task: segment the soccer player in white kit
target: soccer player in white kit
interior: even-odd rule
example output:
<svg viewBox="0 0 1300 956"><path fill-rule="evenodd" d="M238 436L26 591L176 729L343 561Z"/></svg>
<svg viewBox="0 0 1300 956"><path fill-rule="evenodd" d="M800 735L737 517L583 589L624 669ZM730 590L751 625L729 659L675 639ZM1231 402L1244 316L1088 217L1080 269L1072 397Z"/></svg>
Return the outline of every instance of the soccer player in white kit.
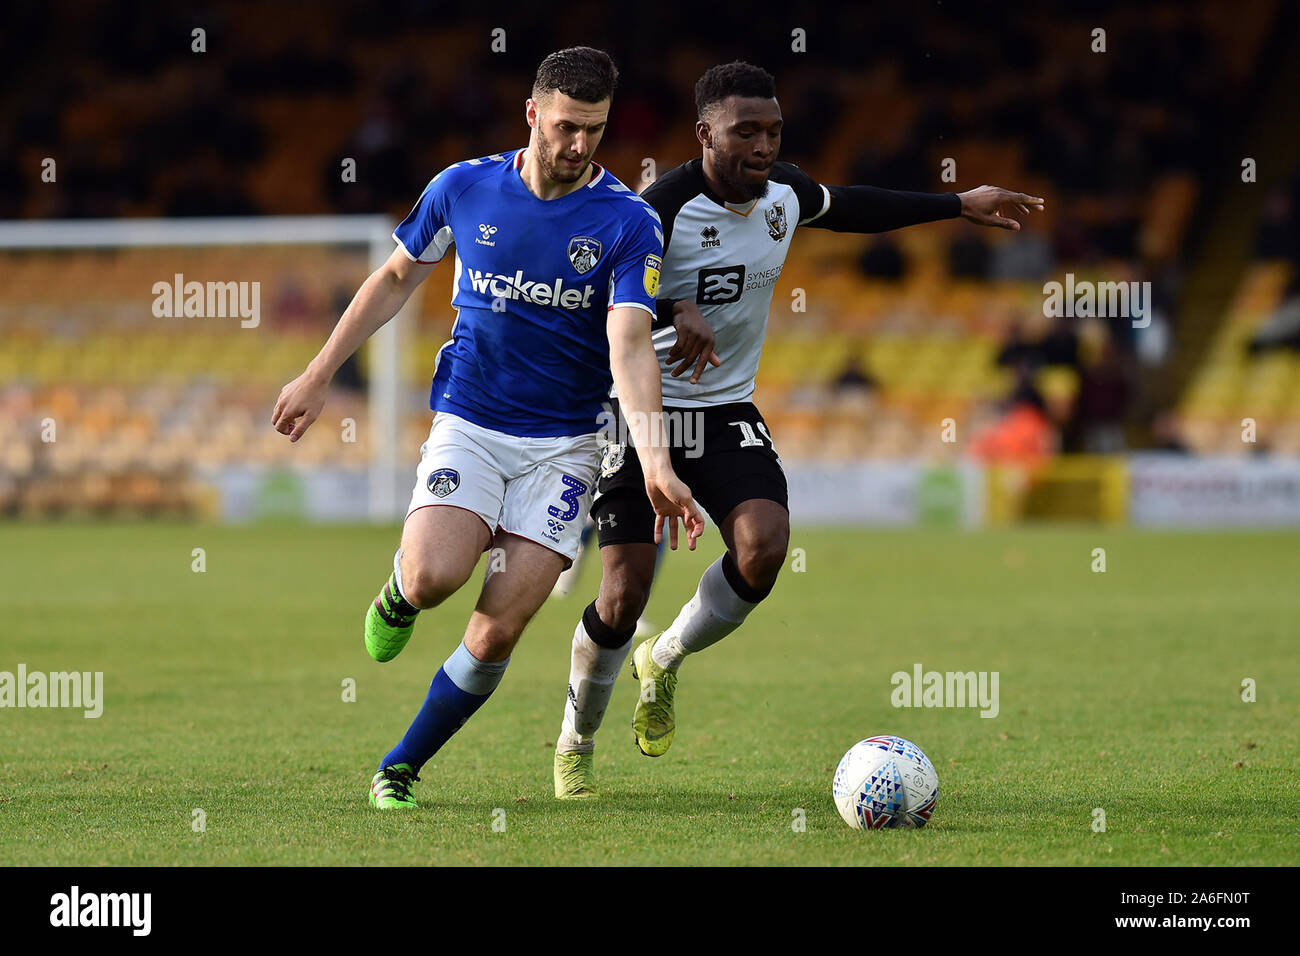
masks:
<svg viewBox="0 0 1300 956"><path fill-rule="evenodd" d="M654 343L662 361L665 415L681 432L670 435L673 464L717 524L728 550L702 576L698 589L666 631L642 643L633 654L633 674L642 684L632 721L637 745L647 757L666 753L675 735L674 693L683 659L724 639L770 594L787 553L789 526L786 479L770 431L752 399L772 295L797 226L868 234L958 216L978 224L1018 230L1020 223L999 213L1002 208L1042 207L1043 199L986 185L964 193L929 194L856 186L823 186L792 164L777 161L783 122L772 76L754 65L738 62L710 68L696 85L697 135L703 155L664 174L641 194L659 213L665 237L665 260ZM583 797L594 793L594 740L648 594L655 567L654 512L643 491L639 447L616 442L607 448L592 510L601 549L603 572L599 594L585 611L574 632L569 685L554 763L556 797ZM677 377L694 366L690 379Z"/></svg>

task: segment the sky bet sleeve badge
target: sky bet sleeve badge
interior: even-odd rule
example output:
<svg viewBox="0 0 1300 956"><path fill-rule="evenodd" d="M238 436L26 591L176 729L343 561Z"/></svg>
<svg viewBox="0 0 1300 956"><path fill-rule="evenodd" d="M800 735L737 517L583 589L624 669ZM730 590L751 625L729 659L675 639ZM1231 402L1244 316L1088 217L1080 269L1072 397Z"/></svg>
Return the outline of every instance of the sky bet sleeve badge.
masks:
<svg viewBox="0 0 1300 956"><path fill-rule="evenodd" d="M644 287L647 293L651 298L655 298L659 289L661 272L661 257L653 255L647 255L645 262L645 268L643 280Z"/></svg>

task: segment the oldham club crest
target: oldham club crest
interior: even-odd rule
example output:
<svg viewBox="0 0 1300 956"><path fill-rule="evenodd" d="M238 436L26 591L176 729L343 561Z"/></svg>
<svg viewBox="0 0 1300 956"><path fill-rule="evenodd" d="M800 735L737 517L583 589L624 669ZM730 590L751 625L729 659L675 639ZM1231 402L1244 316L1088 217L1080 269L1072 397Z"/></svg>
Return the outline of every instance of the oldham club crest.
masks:
<svg viewBox="0 0 1300 956"><path fill-rule="evenodd" d="M436 497L443 498L455 491L460 482L460 476L456 470L448 468L443 468L431 472L427 479L428 490Z"/></svg>
<svg viewBox="0 0 1300 956"><path fill-rule="evenodd" d="M783 203L775 203L764 212L769 234L774 241L779 241L784 238L787 233L787 220Z"/></svg>
<svg viewBox="0 0 1300 956"><path fill-rule="evenodd" d="M602 251L602 246L598 239L588 236L572 237L568 247L568 257L575 270L579 275L586 274L597 265Z"/></svg>

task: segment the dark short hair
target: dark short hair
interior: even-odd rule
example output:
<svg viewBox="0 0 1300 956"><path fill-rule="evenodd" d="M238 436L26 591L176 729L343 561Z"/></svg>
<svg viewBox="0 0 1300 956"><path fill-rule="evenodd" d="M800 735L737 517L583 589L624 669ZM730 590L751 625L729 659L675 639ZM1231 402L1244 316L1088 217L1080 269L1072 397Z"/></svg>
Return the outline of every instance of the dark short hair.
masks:
<svg viewBox="0 0 1300 956"><path fill-rule="evenodd" d="M698 118L702 119L710 109L730 96L753 97L768 99L776 96L775 81L773 76L760 67L741 61L735 61L730 63L717 65L705 72L695 84L695 99Z"/></svg>
<svg viewBox="0 0 1300 956"><path fill-rule="evenodd" d="M534 100L556 90L577 100L588 103L596 103L612 96L617 83L618 72L610 56L603 51L586 46L576 46L553 52L544 59L537 70L533 90Z"/></svg>

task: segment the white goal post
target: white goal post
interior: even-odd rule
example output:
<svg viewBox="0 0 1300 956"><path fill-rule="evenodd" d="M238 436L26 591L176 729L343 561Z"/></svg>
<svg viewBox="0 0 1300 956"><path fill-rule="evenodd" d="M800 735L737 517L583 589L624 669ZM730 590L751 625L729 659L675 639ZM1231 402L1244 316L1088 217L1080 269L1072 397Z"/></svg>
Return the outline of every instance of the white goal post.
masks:
<svg viewBox="0 0 1300 956"><path fill-rule="evenodd" d="M128 247L300 245L348 244L367 248L371 270L383 265L396 247L391 235L395 224L383 215L216 217L172 219L150 218L108 220L0 221L0 250L106 249ZM401 357L419 289L393 319L372 336L368 355L369 423L372 437L369 467L369 515L372 521L400 520L403 501L397 497L402 469L399 457L401 414Z"/></svg>

